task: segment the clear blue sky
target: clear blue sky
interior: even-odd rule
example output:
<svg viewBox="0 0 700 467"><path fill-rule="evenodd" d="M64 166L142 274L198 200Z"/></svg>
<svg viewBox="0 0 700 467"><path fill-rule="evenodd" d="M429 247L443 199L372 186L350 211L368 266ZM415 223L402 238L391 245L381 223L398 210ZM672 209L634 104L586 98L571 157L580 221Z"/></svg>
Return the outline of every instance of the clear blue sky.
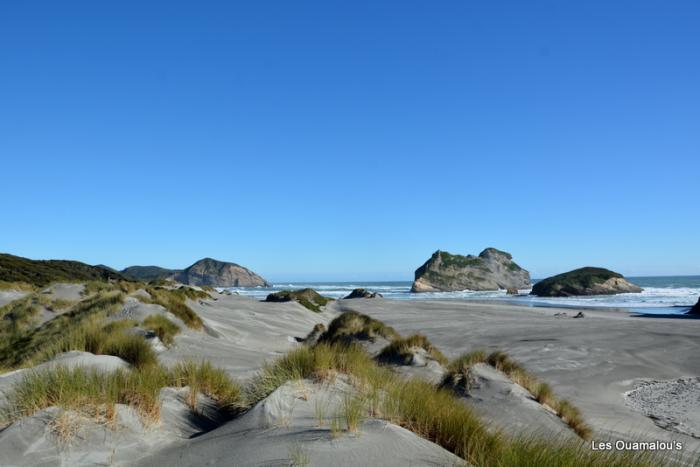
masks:
<svg viewBox="0 0 700 467"><path fill-rule="evenodd" d="M466 255L491 245L512 252L516 260L538 277L585 265L607 266L629 275L700 274L700 4L696 1L477 2L473 1L279 1L241 2L55 2L4 2L0 7L0 137L1 179L0 250L34 258L69 258L121 267L139 263L181 268L204 256L239 262L273 280L405 280L437 248Z"/></svg>

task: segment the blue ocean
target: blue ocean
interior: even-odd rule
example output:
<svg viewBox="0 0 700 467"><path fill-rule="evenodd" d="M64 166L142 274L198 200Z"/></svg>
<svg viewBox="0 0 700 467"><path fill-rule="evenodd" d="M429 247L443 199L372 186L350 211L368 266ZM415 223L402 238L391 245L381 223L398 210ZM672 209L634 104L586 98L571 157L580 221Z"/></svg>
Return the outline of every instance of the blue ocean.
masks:
<svg viewBox="0 0 700 467"><path fill-rule="evenodd" d="M587 297L548 298L529 296L530 289L521 290L519 296L506 295L505 290L485 292L464 291L414 294L410 293L411 281L381 282L310 282L276 283L272 288L232 288L228 290L262 299L272 292L288 289L313 288L323 295L335 298L342 298L355 288L363 288L381 293L385 299L400 300L465 300L498 301L531 306L543 306L601 308L616 308L638 313L670 314L683 313L697 302L700 295L700 276L660 276L656 277L629 277L628 280L644 289L642 293Z"/></svg>

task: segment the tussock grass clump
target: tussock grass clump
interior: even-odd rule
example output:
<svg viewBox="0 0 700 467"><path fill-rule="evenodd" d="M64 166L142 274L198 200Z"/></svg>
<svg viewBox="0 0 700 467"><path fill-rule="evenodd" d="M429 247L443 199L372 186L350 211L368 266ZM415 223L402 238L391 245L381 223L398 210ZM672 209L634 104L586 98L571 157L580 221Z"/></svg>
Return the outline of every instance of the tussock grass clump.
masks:
<svg viewBox="0 0 700 467"><path fill-rule="evenodd" d="M354 311L347 311L336 318L329 324L328 329L319 339L320 342L349 342L354 339L367 340L375 340L378 335L389 340L397 339L401 336L391 327L387 326L383 323L368 316Z"/></svg>
<svg viewBox="0 0 700 467"><path fill-rule="evenodd" d="M342 419L344 420L347 431L352 433L357 432L366 412L365 406L365 402L362 397L356 396L346 395L342 402Z"/></svg>
<svg viewBox="0 0 700 467"><path fill-rule="evenodd" d="M107 414L114 413L114 403L126 404L136 409L147 423L158 421L160 414L159 392L162 388L189 386L194 395L191 407L196 408L196 393L201 392L216 400L224 412L233 413L233 408L239 406L240 387L221 370L214 368L207 362L196 363L186 362L177 365L171 369L156 365L130 370L119 370L109 373L77 367L72 370L62 366L39 372L28 372L9 394L6 402L0 409L0 420L7 424L46 408L56 406L74 411L92 418L103 420Z"/></svg>
<svg viewBox="0 0 700 467"><path fill-rule="evenodd" d="M92 320L83 325L69 330L65 335L57 340L51 345L43 349L37 356L37 360L42 361L47 360L60 353L75 350L90 352L97 355L111 355L116 356L137 367L142 367L157 364L157 358L149 343L140 335L127 332L139 323L132 320L120 320L103 325L96 320Z"/></svg>
<svg viewBox="0 0 700 467"><path fill-rule="evenodd" d="M187 298L193 300L210 298L206 292L197 290L190 287L183 286L177 289L171 289L160 287L147 287L146 290L151 297L150 299L139 296L138 299L146 303L152 303L161 305L180 319L189 327L195 329L201 329L203 326L203 321L186 303Z"/></svg>
<svg viewBox="0 0 700 467"><path fill-rule="evenodd" d="M375 363L367 353L358 346L353 345L321 343L313 347L302 346L271 363L265 364L261 370L244 389L246 403L251 406L266 397L279 387L288 381L310 378L316 378L322 380L329 379L338 372L356 375L365 375L376 367Z"/></svg>
<svg viewBox="0 0 700 467"><path fill-rule="evenodd" d="M586 440L590 439L592 432L585 422L579 410L568 401L557 399L552 389L548 384L541 381L502 351L495 351L488 355L482 350L478 350L462 355L450 363L441 383L442 387L458 388L468 392L470 381L469 369L476 363L486 363L503 372L515 383L523 387L531 393L535 400L553 409L563 421L569 425L580 437Z"/></svg>
<svg viewBox="0 0 700 467"><path fill-rule="evenodd" d="M143 328L156 334L164 345L171 346L174 342L174 336L180 332L180 327L171 321L166 317L162 315L150 315L143 320Z"/></svg>
<svg viewBox="0 0 700 467"><path fill-rule="evenodd" d="M334 299L320 295L314 289L309 288L298 290L285 290L269 294L266 298L265 302L283 302L296 301L309 310L315 312L320 312L322 307L334 300Z"/></svg>
<svg viewBox="0 0 700 467"><path fill-rule="evenodd" d="M427 338L421 334L415 334L405 338L397 338L385 347L377 357L378 361L393 362L399 362L404 365L410 365L413 359L413 353L412 349L417 348L422 348L435 360L444 366L448 363L448 359L444 356L440 350L433 346Z"/></svg>
<svg viewBox="0 0 700 467"><path fill-rule="evenodd" d="M201 393L216 400L221 410L231 415L235 414L240 408L241 389L239 385L232 381L223 370L214 367L207 361L198 362L186 361L177 364L169 370L170 379L169 384L178 387L189 386L189 392L188 403L193 411L197 411L197 394Z"/></svg>

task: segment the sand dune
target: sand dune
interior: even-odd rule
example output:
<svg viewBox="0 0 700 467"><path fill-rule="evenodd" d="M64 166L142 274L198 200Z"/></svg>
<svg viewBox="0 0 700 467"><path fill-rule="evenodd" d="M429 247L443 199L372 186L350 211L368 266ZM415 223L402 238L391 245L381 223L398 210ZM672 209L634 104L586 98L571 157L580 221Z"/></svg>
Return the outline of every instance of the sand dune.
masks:
<svg viewBox="0 0 700 467"><path fill-rule="evenodd" d="M647 380L667 380L700 375L700 320L635 317L625 312L613 310L596 311L586 310L584 319L554 317L558 313L576 314L569 309L539 308L459 301L413 301L409 303L399 301L358 299L351 302L340 301L332 306L339 310L353 309L370 315L392 326L402 333L422 332L450 358L478 348L504 350L538 376L551 384L558 395L569 399L582 410L584 417L599 435L625 439L666 440L681 440L689 451L700 450L700 438L660 428L649 416L626 405L624 394ZM666 391L658 396L670 408L676 400L672 392ZM696 398L687 409L700 413L700 399Z"/></svg>

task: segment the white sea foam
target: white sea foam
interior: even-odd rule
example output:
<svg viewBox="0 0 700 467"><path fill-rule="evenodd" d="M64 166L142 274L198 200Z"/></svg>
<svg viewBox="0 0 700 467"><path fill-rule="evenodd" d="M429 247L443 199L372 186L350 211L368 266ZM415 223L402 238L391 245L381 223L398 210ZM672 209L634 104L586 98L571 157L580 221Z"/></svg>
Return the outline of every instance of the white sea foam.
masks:
<svg viewBox="0 0 700 467"><path fill-rule="evenodd" d="M311 282L299 283L279 283L270 288L232 288L243 295L247 295L262 299L269 293L285 289L313 288L324 295L336 298L342 298L356 288L363 288L381 293L386 299L405 300L490 300L534 306L561 306L607 308L621 308L639 312L664 313L681 313L697 302L700 295L700 278L639 278L636 282L645 289L641 293L606 296L567 297L537 297L529 295L530 289L520 290L518 296L507 295L505 290L483 292L466 290L456 292L410 293L411 282L381 282L315 283ZM646 283L653 286L645 287Z"/></svg>

